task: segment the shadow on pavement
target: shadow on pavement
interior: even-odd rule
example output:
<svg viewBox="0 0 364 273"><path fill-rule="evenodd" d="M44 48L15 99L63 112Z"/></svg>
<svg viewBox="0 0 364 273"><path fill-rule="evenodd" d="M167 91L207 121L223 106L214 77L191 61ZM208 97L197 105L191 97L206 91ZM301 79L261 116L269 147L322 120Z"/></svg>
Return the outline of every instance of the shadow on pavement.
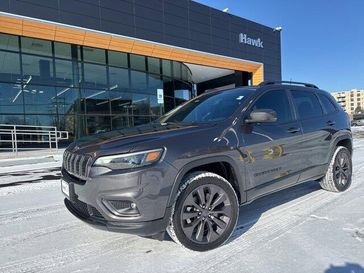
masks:
<svg viewBox="0 0 364 273"><path fill-rule="evenodd" d="M324 273L364 273L364 269L360 264L352 263L345 263L345 265L341 266L330 265L330 266L326 271L325 269Z"/></svg>
<svg viewBox="0 0 364 273"><path fill-rule="evenodd" d="M259 219L264 212L268 211L273 208L318 190L321 189L320 185L315 181L310 181L305 183L297 185L281 191L274 193L258 199L247 205L241 206L239 213L239 217L236 229L231 237L229 241L230 242L236 239L242 235L252 227Z"/></svg>

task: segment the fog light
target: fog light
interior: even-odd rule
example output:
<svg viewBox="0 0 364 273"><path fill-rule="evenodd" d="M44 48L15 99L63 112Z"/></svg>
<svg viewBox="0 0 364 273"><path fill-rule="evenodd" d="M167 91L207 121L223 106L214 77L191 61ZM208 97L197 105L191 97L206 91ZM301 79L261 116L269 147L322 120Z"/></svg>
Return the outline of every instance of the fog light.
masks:
<svg viewBox="0 0 364 273"><path fill-rule="evenodd" d="M103 202L108 209L109 209L112 214L119 216L135 216L139 215L139 211L137 207L136 203L133 202L128 200L105 200L104 198Z"/></svg>

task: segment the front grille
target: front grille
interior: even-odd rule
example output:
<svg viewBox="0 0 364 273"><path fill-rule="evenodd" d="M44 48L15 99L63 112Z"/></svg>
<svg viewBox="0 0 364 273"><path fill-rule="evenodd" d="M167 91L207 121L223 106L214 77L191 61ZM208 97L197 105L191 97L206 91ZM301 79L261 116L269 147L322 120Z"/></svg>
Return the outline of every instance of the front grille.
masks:
<svg viewBox="0 0 364 273"><path fill-rule="evenodd" d="M91 166L92 158L91 156L79 154L72 153L68 151L65 151L63 157L63 166L66 171L72 175L78 178L82 179L86 179L88 176L89 171Z"/></svg>
<svg viewBox="0 0 364 273"><path fill-rule="evenodd" d="M87 204L79 200L76 200L76 201L72 203L73 207L80 213L84 216L87 217L89 217L90 213L89 215Z"/></svg>
<svg viewBox="0 0 364 273"><path fill-rule="evenodd" d="M94 207L83 202L77 199L72 203L72 204L75 209L86 218L90 217L90 216L104 219L104 218L100 212L95 208Z"/></svg>
<svg viewBox="0 0 364 273"><path fill-rule="evenodd" d="M108 200L109 203L117 210L127 209L131 208L131 203L132 203L131 201L117 200Z"/></svg>
<svg viewBox="0 0 364 273"><path fill-rule="evenodd" d="M103 218L103 217L99 211L95 208L91 206L88 207L90 207L92 216L99 218Z"/></svg>

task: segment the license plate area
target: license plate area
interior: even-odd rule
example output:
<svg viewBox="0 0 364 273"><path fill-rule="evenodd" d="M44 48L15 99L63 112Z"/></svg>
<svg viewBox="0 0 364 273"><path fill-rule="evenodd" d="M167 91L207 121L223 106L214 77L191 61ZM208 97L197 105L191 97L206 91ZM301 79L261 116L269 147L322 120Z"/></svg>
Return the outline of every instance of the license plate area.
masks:
<svg viewBox="0 0 364 273"><path fill-rule="evenodd" d="M61 180L61 189L62 193L68 197L69 199L70 197L70 188L69 183L68 183L62 179Z"/></svg>
<svg viewBox="0 0 364 273"><path fill-rule="evenodd" d="M77 195L75 194L74 185L73 183L69 183L66 181L62 179L61 180L61 190L64 195L71 201L73 201L77 199Z"/></svg>

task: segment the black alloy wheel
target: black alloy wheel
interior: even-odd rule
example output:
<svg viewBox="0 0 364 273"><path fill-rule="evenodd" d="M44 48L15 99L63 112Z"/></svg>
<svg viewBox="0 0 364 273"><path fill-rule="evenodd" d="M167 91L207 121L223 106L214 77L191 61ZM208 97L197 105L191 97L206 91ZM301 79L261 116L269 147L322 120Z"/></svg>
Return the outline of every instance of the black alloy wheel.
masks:
<svg viewBox="0 0 364 273"><path fill-rule="evenodd" d="M177 242L192 250L199 251L205 251L213 249L225 243L234 231L238 217L238 200L235 191L230 183L222 177L216 174L208 172L196 172L189 175L185 180L180 189L174 208L170 224L167 230L171 238Z"/></svg>

